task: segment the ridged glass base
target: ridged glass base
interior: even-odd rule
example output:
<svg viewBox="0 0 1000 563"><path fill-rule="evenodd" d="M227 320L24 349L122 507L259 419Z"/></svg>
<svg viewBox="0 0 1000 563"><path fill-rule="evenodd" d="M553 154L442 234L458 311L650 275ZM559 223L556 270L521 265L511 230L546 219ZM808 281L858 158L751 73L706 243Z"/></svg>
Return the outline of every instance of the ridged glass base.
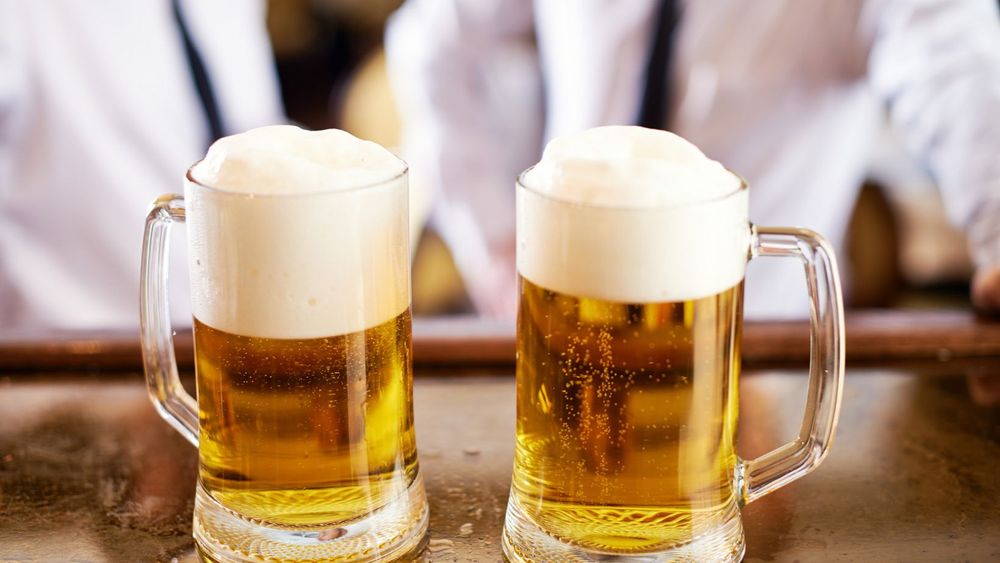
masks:
<svg viewBox="0 0 1000 563"><path fill-rule="evenodd" d="M631 562L653 563L668 562L738 562L742 560L745 550L742 524L739 512L735 506L721 525L685 544L661 551L638 554L619 554L595 552L564 543L547 534L530 519L521 508L513 491L508 505L502 539L503 552L506 559L512 563L529 563L556 562L563 563L608 562L622 563Z"/></svg>
<svg viewBox="0 0 1000 563"><path fill-rule="evenodd" d="M213 499L199 484L196 493L193 532L201 557L205 560L223 563L311 561L340 562L408 561L422 549L428 525L428 508L422 480L419 474L403 495L364 519L339 528L316 530L291 530L269 527L238 517Z"/></svg>

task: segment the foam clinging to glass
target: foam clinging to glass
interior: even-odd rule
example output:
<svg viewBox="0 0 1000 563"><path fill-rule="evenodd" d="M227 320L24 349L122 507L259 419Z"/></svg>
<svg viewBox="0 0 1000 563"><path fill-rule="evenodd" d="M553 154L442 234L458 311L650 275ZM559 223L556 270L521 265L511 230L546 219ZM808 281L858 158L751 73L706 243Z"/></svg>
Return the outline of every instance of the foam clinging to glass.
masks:
<svg viewBox="0 0 1000 563"><path fill-rule="evenodd" d="M555 139L547 145L542 160L520 178L524 188L518 190L518 268L520 275L545 288L582 297L636 303L690 300L716 294L739 283L744 276L749 244L747 191L739 178L703 154L697 147L672 133L630 126L601 127Z"/></svg>
<svg viewBox="0 0 1000 563"><path fill-rule="evenodd" d="M396 317L409 306L407 189L404 163L381 146L336 130L309 132L290 126L271 126L220 139L209 150L204 160L193 167L185 189L194 316L214 328L242 336L296 339L327 337L363 331Z"/></svg>

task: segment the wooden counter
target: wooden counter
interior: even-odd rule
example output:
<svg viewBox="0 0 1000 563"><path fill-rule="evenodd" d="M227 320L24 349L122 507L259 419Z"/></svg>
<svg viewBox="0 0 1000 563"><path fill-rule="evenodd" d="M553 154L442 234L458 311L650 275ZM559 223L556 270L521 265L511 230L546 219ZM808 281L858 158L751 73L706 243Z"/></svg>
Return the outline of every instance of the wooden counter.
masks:
<svg viewBox="0 0 1000 563"><path fill-rule="evenodd" d="M979 318L969 311L865 311L848 313L846 331L847 360L852 365L883 365L947 361L951 362L974 361L984 358L1000 358L1000 321ZM9 335L0 334L0 371L77 370L136 370L142 367L138 335L130 332L64 332ZM455 368L468 373L470 368L500 368L513 366L515 340L513 324L483 321L466 317L433 319L415 319L413 335L416 368L445 369ZM808 358L808 324L804 322L751 322L744 325L742 353L743 365L753 368L766 368L804 365ZM178 330L174 340L181 369L193 366L191 331Z"/></svg>
<svg viewBox="0 0 1000 563"><path fill-rule="evenodd" d="M749 561L1000 561L1000 471L1000 406L988 406L1000 397L1000 356L995 327L963 334L937 326L897 327L883 335L900 343L883 367L875 367L855 326L839 432L830 456L816 472L744 509ZM55 341L40 345L51 357L26 356L21 340L21 368L7 356L0 370L0 561L195 561L190 530L197 453L151 409L139 370L127 369L127 362L86 349L51 358L62 344ZM431 504L431 536L437 551L425 553L426 561L500 561L499 537L512 467L515 382L501 352L511 344L487 328L455 335L438 326L436 335L425 326L418 338L415 401L419 454ZM794 436L801 416L807 381L802 368L766 369L761 359L742 377L739 452L751 458ZM793 350L784 358L765 335L786 330L779 325L757 325L746 338L762 338L755 353L777 364L799 361ZM491 361L469 357L468 343L478 338L496 349ZM938 333L938 340L919 348L902 335L912 330ZM79 354L90 354L89 367L66 369ZM113 344L94 337L95 350L111 350ZM894 326L884 318L867 326ZM449 365L446 375L434 366Z"/></svg>

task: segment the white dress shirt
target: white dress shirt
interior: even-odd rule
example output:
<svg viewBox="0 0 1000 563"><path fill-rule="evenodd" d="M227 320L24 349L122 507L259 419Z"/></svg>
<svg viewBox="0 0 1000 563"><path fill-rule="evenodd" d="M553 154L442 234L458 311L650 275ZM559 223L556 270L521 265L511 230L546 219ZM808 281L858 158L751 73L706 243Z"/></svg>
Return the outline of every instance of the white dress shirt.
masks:
<svg viewBox="0 0 1000 563"><path fill-rule="evenodd" d="M169 0L102 0L96 3L70 0L0 0L0 331L137 328L138 324L138 282L143 222L150 203L158 194L182 191L183 173L207 150L208 126L189 69ZM264 21L265 7L262 0L182 1L186 21L211 79L227 134L284 120ZM182 231L172 246L170 295L176 323L190 324L188 283Z"/></svg>
<svg viewBox="0 0 1000 563"><path fill-rule="evenodd" d="M850 213L887 105L891 121L917 157L931 170L943 191L949 216L968 231L978 263L1000 264L1000 28L995 0L682 0L682 15L672 51L670 128L749 180L751 187L751 219L758 224L806 226L824 234L841 252ZM513 240L513 178L537 157L513 164L490 156L541 144L539 138L509 136L511 118L543 124L545 139L599 125L636 123L657 2L653 0L411 0L391 19L387 37L390 68L403 107L409 160L439 182L443 193L438 222L467 278L498 274L476 256L486 249L499 253ZM772 259L755 261L748 272L746 311L755 317L799 317L807 315L805 286L800 265ZM492 60L530 33L535 28L546 105L497 95Z"/></svg>

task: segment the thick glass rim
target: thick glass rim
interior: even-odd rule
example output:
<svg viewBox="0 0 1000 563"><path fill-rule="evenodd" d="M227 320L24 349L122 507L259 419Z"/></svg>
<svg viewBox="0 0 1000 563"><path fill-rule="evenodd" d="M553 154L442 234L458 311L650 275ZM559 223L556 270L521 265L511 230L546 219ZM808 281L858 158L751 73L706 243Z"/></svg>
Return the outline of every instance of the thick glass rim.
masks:
<svg viewBox="0 0 1000 563"><path fill-rule="evenodd" d="M650 211L693 208L716 204L727 200L747 191L749 187L747 180L740 175L727 168L724 169L740 181L739 186L732 191L708 199L678 203L660 203L652 205L623 205L585 202L557 196L542 191L536 187L531 186L525 181L527 175L538 165L533 165L519 174L516 181L517 187L549 201L585 208L610 210L631 211Z"/></svg>
<svg viewBox="0 0 1000 563"><path fill-rule="evenodd" d="M190 166L185 173L185 180L194 185L214 193L227 196L254 198L265 198L282 199L306 197L339 193L346 194L379 187L387 185L407 176L409 171L409 165L402 159L394 155L397 161L401 163L402 168L391 176L378 180L363 183L345 188L337 188L331 187L303 192L287 193L266 193L244 192L221 188L200 182L193 176L193 169L205 159L200 159Z"/></svg>

